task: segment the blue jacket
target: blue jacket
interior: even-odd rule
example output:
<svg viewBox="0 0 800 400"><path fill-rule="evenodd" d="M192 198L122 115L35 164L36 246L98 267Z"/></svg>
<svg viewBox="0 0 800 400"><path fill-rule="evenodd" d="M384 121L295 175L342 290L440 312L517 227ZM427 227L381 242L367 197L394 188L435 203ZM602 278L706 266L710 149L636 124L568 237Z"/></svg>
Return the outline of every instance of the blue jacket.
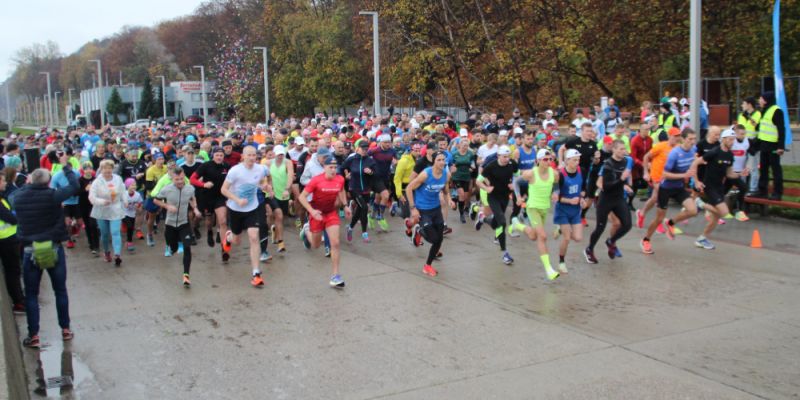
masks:
<svg viewBox="0 0 800 400"><path fill-rule="evenodd" d="M349 188L350 192L363 193L370 191L371 187L371 181L377 172L375 160L371 156L362 157L357 153L355 153L347 158L340 168L339 173L344 176L344 171L349 171L351 175L349 181ZM373 174L368 174L364 173L364 169L370 168Z"/></svg>
<svg viewBox="0 0 800 400"><path fill-rule="evenodd" d="M42 241L51 240L55 243L68 240L68 236L64 221L62 202L78 193L79 185L77 176L70 166L65 166L63 170L70 185L55 190L46 185L38 185L28 184L17 190L11 195L10 202L16 213L18 222L17 233L19 240L24 246L33 241Z"/></svg>

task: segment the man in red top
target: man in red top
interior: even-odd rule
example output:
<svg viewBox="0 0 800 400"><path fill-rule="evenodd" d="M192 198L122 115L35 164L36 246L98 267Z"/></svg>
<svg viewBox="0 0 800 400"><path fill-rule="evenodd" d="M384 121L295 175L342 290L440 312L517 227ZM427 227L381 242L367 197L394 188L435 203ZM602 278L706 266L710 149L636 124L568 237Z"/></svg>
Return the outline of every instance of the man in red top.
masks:
<svg viewBox="0 0 800 400"><path fill-rule="evenodd" d="M644 122L640 126L637 135L632 138L630 143L631 149L631 154L630 154L634 161L634 165L632 173L632 177L635 184L635 181L643 177L643 164L644 156L649 152L653 145L653 141L649 134L650 125Z"/></svg>
<svg viewBox="0 0 800 400"><path fill-rule="evenodd" d="M338 208L346 204L346 195L344 190L345 180L341 175L337 175L337 161L331 154L323 161L324 173L316 176L309 181L299 197L299 201L309 214L309 221L301 228L300 237L306 249L317 248L321 245L323 229L327 232L330 243L332 266L332 275L329 283L331 287L342 289L346 284L339 274L340 248L340 223ZM345 207L345 215L348 220L351 216L350 207ZM311 195L311 201L307 200Z"/></svg>
<svg viewBox="0 0 800 400"><path fill-rule="evenodd" d="M236 165L240 163L242 156L240 152L233 151L233 143L229 140L224 140L222 143L222 147L225 155L224 158L224 162L230 166L231 168Z"/></svg>

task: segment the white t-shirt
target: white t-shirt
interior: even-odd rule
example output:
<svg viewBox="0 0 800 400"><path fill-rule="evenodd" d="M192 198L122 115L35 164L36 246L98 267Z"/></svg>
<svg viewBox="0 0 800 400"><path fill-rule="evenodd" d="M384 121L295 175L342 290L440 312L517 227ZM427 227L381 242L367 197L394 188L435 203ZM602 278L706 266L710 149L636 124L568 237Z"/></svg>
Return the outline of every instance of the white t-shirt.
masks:
<svg viewBox="0 0 800 400"><path fill-rule="evenodd" d="M547 126L552 123L553 124L557 127L558 127L558 122L554 119L550 118L552 119L547 119L543 120L542 124L542 128L547 130Z"/></svg>
<svg viewBox="0 0 800 400"><path fill-rule="evenodd" d="M288 152L289 158L294 161L297 161L303 153L307 151L307 150L304 145L302 149L303 150L298 151L297 147L295 147L291 148Z"/></svg>
<svg viewBox="0 0 800 400"><path fill-rule="evenodd" d="M494 146L490 148L487 144L483 144L485 145L480 146L477 153L477 156L479 160L484 160L491 155L497 153L499 146L495 144Z"/></svg>
<svg viewBox="0 0 800 400"><path fill-rule="evenodd" d="M571 124L575 127L578 132L582 129L582 125L587 122L589 123L593 122L587 118L583 117L584 118L575 118L572 122Z"/></svg>
<svg viewBox="0 0 800 400"><path fill-rule="evenodd" d="M126 217L135 218L136 216L137 206L142 204L143 202L142 198L139 192L134 191L134 194L132 195L128 192L126 192L127 200L127 204L124 210Z"/></svg>
<svg viewBox="0 0 800 400"><path fill-rule="evenodd" d="M245 206L241 207L235 202L229 199L226 202L227 207L234 211L241 212L250 212L258 207L257 191L260 190L260 183L265 177L269 176L269 171L267 167L259 164L255 164L249 169L246 167L244 161L229 170L226 177L225 181L230 183L230 191L240 198L248 200Z"/></svg>
<svg viewBox="0 0 800 400"><path fill-rule="evenodd" d="M735 139L732 146L731 151L734 157L734 161L732 167L733 171L738 173L743 171L745 167L747 158L747 152L750 145L749 140L745 139L741 142L739 142L738 139Z"/></svg>

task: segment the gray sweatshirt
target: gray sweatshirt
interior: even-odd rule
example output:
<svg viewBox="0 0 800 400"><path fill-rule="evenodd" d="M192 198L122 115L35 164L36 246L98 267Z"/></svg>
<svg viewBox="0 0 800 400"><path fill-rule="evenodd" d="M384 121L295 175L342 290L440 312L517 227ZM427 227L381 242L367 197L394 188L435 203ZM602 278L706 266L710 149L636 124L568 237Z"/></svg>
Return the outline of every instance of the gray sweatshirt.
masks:
<svg viewBox="0 0 800 400"><path fill-rule="evenodd" d="M178 209L177 213L166 212L165 224L174 227L178 227L184 224L188 223L189 200L194 197L195 193L194 187L190 185L184 185L183 189L178 189L174 184L170 184L161 189L158 195L158 198L170 205L174 206Z"/></svg>

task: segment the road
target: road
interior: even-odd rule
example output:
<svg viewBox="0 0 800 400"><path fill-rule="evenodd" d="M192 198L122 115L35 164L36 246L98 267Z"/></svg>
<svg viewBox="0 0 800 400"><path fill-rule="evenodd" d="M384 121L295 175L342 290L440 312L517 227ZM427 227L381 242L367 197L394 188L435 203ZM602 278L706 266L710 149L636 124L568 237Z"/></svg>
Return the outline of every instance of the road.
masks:
<svg viewBox="0 0 800 400"><path fill-rule="evenodd" d="M639 229L619 243L625 257L610 262L599 246L600 265L585 265L576 244L567 257L571 272L554 282L546 282L533 244L523 238L510 239L509 249L517 261L512 267L501 264L499 248L491 243L489 229L476 233L471 225L459 225L451 214L455 231L444 243L439 277L429 278L420 272L428 246L415 250L399 229L399 219L392 219L396 231L374 235L372 244L344 243L342 273L348 284L342 292L328 287L329 263L320 250L306 252L291 233L286 255L277 255L265 268L266 286L261 290L250 287L245 249L235 249L230 265L220 265L218 253L203 242L195 248L191 290L180 287L181 266L179 257L164 258L163 247L146 248L140 240L135 254L125 256L121 269L88 254L83 240L69 255L69 291L75 340L64 346L60 340L49 281L42 284L42 352L23 349L31 391L38 390L37 378L74 374L74 388L44 390L50 398L111 399L487 399L645 399L787 399L800 397L800 313L800 264L797 257L797 228L788 222L757 219L747 223L731 222L720 229L717 251L696 250L688 234L669 242L662 236L653 239L656 255L646 256L638 252ZM759 227L767 249L748 248L752 227ZM700 218L683 229L696 233ZM16 318L24 333L25 318ZM556 254L556 244L550 241L551 254Z"/></svg>

